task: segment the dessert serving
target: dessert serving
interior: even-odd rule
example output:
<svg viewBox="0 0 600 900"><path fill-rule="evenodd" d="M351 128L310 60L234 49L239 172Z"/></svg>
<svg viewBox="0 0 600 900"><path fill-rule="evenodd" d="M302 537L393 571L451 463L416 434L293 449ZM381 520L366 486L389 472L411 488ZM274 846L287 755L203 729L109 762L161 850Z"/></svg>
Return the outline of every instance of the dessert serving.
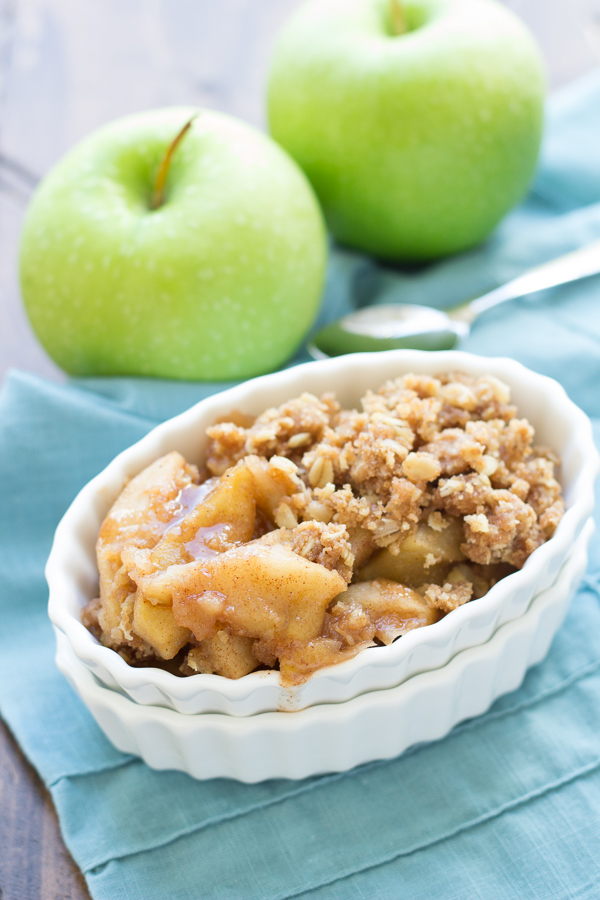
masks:
<svg viewBox="0 0 600 900"><path fill-rule="evenodd" d="M359 409L344 409L332 394L303 394L252 418L237 412L207 428L208 444L200 469L174 449L145 468L124 487L101 526L97 547L101 594L85 606L81 620L104 645L118 652L132 666L161 666L176 674L215 673L235 680L259 668L278 668L283 685L300 684L316 670L351 658L368 646L390 644L406 632L433 624L463 604L482 597L502 577L522 567L532 552L552 536L564 510L553 451L535 446L533 428L511 403L509 387L495 376L453 372L434 375L403 375L365 393Z"/></svg>

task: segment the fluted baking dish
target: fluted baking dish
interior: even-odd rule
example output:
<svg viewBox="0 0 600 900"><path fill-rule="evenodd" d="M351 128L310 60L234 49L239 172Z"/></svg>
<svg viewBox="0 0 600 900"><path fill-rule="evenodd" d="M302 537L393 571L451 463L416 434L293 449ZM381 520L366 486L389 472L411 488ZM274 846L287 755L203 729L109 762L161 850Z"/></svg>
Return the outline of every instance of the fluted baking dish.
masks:
<svg viewBox="0 0 600 900"><path fill-rule="evenodd" d="M480 357L460 352L391 351L377 354L359 354L307 364L258 378L211 397L151 431L146 437L122 453L80 492L58 526L46 572L50 590L49 613L56 630L62 633L81 662L103 683L126 693L137 703L169 707L183 713L217 712L239 717L280 709L297 710L316 704L343 702L366 692L394 687L415 674L442 667L460 651L486 642L499 627L526 612L533 596L551 585L593 509L593 485L599 467L590 422L557 382L531 371L511 359ZM98 579L94 547L103 518L127 481L159 456L177 449L191 462L202 463L207 427L235 409L254 415L307 391L317 394L333 390L344 407L355 406L367 388L376 388L388 379L410 372L429 374L459 370L476 376L490 373L508 384L520 416L528 418L536 430L536 441L551 447L562 459L561 479L567 508L554 536L531 555L521 570L501 580L484 597L460 607L435 624L409 632L389 646L369 648L344 663L318 671L306 683L294 688L281 687L278 672L257 671L235 681L202 673L182 679L158 668L132 668L114 651L99 644L80 621L81 608L98 593Z"/></svg>
<svg viewBox="0 0 600 900"><path fill-rule="evenodd" d="M443 738L457 723L485 712L496 698L519 687L528 668L542 660L564 618L587 563L587 545L594 526L590 520L576 549L570 554L553 586L536 596L527 612L498 629L488 642L459 652L447 665L413 677L394 688L369 692L343 703L319 705L294 713L270 712L247 717L213 714L185 715L170 709L141 705L100 683L76 656L63 632L58 635L57 663L109 739L121 750L139 756L152 768L181 770L198 779L227 777L250 783L273 778L298 779L326 772L343 771L372 760L394 757L416 743Z"/></svg>

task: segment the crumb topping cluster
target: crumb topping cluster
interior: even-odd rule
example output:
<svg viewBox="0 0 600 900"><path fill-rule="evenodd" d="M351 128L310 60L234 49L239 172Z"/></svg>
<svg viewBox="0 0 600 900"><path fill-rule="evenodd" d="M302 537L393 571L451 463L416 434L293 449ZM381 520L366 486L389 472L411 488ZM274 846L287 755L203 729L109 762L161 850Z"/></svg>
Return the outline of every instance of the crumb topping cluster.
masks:
<svg viewBox="0 0 600 900"><path fill-rule="evenodd" d="M533 448L534 430L526 420L518 419L507 386L491 376L477 379L458 373L432 377L410 375L387 383L376 393L369 391L362 401L363 410L343 411L331 394L318 398L307 393L277 409L269 409L248 427L222 422L208 429L210 439L206 467L216 476L250 454L269 459L276 455L293 461L302 480L300 490L282 500L274 515L279 527L293 528L301 521L312 520L368 529L377 547L387 547L392 554L398 554L403 540L427 514L437 531L444 528L449 516L464 517L465 556L481 565L504 561L519 568L532 551L552 535L563 511L560 486L555 477L556 455L544 448Z"/></svg>

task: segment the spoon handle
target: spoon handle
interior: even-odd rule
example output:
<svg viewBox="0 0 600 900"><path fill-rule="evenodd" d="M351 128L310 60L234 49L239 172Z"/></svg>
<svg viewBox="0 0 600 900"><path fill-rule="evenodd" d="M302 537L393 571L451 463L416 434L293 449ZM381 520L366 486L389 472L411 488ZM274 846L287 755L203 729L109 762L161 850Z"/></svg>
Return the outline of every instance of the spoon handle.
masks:
<svg viewBox="0 0 600 900"><path fill-rule="evenodd" d="M449 311L450 317L471 323L482 313L503 302L521 297L534 292L600 273L600 239L583 247L535 267L505 284L468 303Z"/></svg>

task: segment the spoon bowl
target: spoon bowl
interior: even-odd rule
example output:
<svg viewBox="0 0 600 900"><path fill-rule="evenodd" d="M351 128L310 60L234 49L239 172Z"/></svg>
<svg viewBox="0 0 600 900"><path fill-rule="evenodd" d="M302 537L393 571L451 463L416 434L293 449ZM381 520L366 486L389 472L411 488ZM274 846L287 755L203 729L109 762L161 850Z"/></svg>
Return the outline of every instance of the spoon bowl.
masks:
<svg viewBox="0 0 600 900"><path fill-rule="evenodd" d="M420 350L448 350L454 348L459 339L468 333L469 327L467 323L452 320L448 314L426 306L403 304L388 304L368 307L358 310L326 326L317 333L307 349L315 360L357 352L412 348Z"/></svg>

